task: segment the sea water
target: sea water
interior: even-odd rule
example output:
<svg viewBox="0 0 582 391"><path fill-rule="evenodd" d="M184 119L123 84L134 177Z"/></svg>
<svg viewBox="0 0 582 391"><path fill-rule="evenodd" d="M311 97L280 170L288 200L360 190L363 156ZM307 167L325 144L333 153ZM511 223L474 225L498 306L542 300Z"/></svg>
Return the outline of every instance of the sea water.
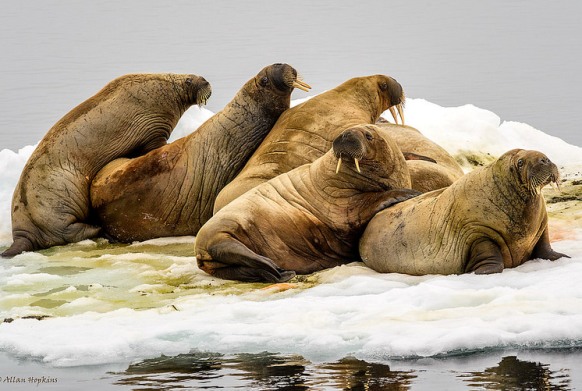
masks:
<svg viewBox="0 0 582 391"><path fill-rule="evenodd" d="M212 278L197 268L193 250L194 237L163 238L129 244L111 244L102 238L20 255L1 263L0 277L0 350L23 361L38 361L62 374L67 367L110 368L106 381L124 386L148 376L161 376L169 382L179 382L174 375L185 363L193 368L212 366L204 376L190 372L189 383L205 380L216 386L249 388L248 371L262 362L266 368L283 368L280 381L291 382L296 375L324 390L341 386L325 383L317 374L338 371L373 373L363 380L354 378L348 382L400 381L412 386L437 381L459 385L500 371L531 366L536 376L549 376L567 389L573 384L582 384L582 366L573 363L566 372L551 365L579 354L582 343L582 272L581 149L522 123L502 122L495 113L473 106L443 107L422 99L408 99L405 113L408 123L442 145L460 160L466 171L489 162L506 150L519 147L543 150L559 167L563 178L562 191L544 189L550 215L550 233L554 249L572 256L555 261L535 260L497 275L417 276L377 273L357 262L294 279L290 285L278 286L234 282ZM8 170L0 171L1 247L10 245L9 200L20 170L33 148L26 147L17 153L7 150L0 152ZM209 110L192 107L181 120L176 131L186 133L212 114ZM453 376L443 369L447 358L458 357L457 362L480 363L481 369L465 365ZM552 357L553 363L537 363L534 357ZM500 356L486 356L493 351L505 352Z"/></svg>

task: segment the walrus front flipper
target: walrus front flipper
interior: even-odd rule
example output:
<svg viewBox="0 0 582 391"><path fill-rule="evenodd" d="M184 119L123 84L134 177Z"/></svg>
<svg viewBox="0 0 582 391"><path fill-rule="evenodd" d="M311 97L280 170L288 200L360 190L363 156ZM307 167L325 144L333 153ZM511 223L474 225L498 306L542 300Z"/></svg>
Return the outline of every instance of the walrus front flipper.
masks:
<svg viewBox="0 0 582 391"><path fill-rule="evenodd" d="M531 255L531 259L541 258L553 261L558 259L562 257L571 258L568 255L554 251L551 247L549 237L548 227L547 226L543 233L533 250Z"/></svg>
<svg viewBox="0 0 582 391"><path fill-rule="evenodd" d="M16 237L13 242L11 246L0 255L1 257L6 258L11 258L23 252L28 251L32 251L35 249L32 243L27 239L23 237Z"/></svg>
<svg viewBox="0 0 582 391"><path fill-rule="evenodd" d="M473 272L476 274L490 274L503 272L504 267L503 258L499 247L493 242L489 240L482 240L472 245L469 257L465 271L468 273Z"/></svg>
<svg viewBox="0 0 582 391"><path fill-rule="evenodd" d="M211 261L199 261L199 267L210 274L220 278L250 282L283 282L287 281L295 276L295 272L291 271L286 271L276 266L272 260L266 257L256 254L243 244L234 238L222 241L208 248L208 252L212 259ZM218 263L222 265L213 269L213 263Z"/></svg>
<svg viewBox="0 0 582 391"><path fill-rule="evenodd" d="M437 162L435 159L422 155L410 152L404 152L403 150L402 154L403 153L405 160L421 160L431 162L436 164Z"/></svg>
<svg viewBox="0 0 582 391"><path fill-rule="evenodd" d="M416 190L402 188L404 189L396 189L388 191L385 194L386 198L383 202L378 205L376 212L377 213L391 206L415 197L422 194L422 193Z"/></svg>

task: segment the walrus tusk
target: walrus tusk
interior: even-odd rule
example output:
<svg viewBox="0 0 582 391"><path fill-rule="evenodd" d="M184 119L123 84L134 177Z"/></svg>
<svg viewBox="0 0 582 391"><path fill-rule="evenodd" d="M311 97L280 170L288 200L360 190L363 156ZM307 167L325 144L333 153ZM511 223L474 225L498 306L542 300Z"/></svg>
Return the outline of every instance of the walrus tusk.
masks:
<svg viewBox="0 0 582 391"><path fill-rule="evenodd" d="M401 104L399 104L395 107L397 107L400 118L403 126L405 124L404 117L403 109L403 105Z"/></svg>
<svg viewBox="0 0 582 391"><path fill-rule="evenodd" d="M361 173L361 171L359 165L359 160L356 158L354 158L354 161L358 172Z"/></svg>
<svg viewBox="0 0 582 391"><path fill-rule="evenodd" d="M391 106L389 109L394 119L396 125L397 124L398 124L397 114L395 109L394 106Z"/></svg>
<svg viewBox="0 0 582 391"><path fill-rule="evenodd" d="M339 173L340 167L342 162L341 155L340 158L339 157L338 162L336 170L336 174Z"/></svg>
<svg viewBox="0 0 582 391"><path fill-rule="evenodd" d="M311 88L311 86L304 82L300 80L294 80L292 84L293 87L296 88L300 89L306 92L308 92Z"/></svg>

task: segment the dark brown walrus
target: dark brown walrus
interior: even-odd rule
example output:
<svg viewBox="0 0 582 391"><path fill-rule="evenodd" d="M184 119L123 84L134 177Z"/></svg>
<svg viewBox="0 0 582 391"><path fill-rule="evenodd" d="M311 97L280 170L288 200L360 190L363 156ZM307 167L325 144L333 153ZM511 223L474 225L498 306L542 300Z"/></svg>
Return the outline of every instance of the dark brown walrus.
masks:
<svg viewBox="0 0 582 391"><path fill-rule="evenodd" d="M76 107L55 124L44 137L24 167L14 193L12 204L12 228L14 243L3 253L2 257L10 257L20 253L78 241L97 236L101 228L88 224L90 208L89 193L90 183L99 170L111 161L124 156L135 156L165 145L180 117L193 104L205 103L212 91L208 82L199 76L180 74L132 74L120 77L112 81L96 94Z"/></svg>
<svg viewBox="0 0 582 391"><path fill-rule="evenodd" d="M94 180L91 189L92 204L105 232L111 237L119 241L126 242L169 236L195 235L203 224L211 217L215 198L221 189L233 179L282 113L289 108L291 93L295 87L306 90L311 87L298 79L296 69L286 64L274 64L263 69L243 86L225 108L210 118L190 135L135 159L114 161L103 169Z"/></svg>
<svg viewBox="0 0 582 391"><path fill-rule="evenodd" d="M367 227L360 243L360 253L365 264L378 272L387 273L391 272L415 275L434 274L457 274L474 272L478 274L500 273L505 268L516 267L531 259L538 258L553 260L566 256L553 250L550 245L546 207L541 191L542 187L553 182L558 183L559 174L556 166L541 152L516 149L506 153L490 165L468 173L447 188L431 192L384 210L373 218Z"/></svg>
<svg viewBox="0 0 582 391"><path fill-rule="evenodd" d="M403 155L393 141L380 135L374 125L362 125L345 130L334 140L332 149L314 162L280 175L252 189L222 209L203 226L196 237L195 250L199 268L219 278L249 281L283 282L293 277L296 273L305 274L358 260L358 241L368 221L379 211L393 204L419 194L415 190L403 189L411 185Z"/></svg>
<svg viewBox="0 0 582 391"><path fill-rule="evenodd" d="M331 147L333 141L344 129L364 123L374 123L385 110L396 106L402 115L402 106L404 102L404 93L400 84L392 78L384 75L352 78L331 90L324 92L290 109L283 113L269 134L255 152L237 177L222 190L216 200L214 208L215 213L234 199L255 186L299 166L312 162L326 153Z"/></svg>

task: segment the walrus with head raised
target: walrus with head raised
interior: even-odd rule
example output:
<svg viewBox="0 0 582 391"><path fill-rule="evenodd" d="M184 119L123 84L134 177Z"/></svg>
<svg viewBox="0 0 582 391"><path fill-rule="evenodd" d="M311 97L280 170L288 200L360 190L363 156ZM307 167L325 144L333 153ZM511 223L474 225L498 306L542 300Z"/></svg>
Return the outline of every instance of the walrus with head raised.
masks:
<svg viewBox="0 0 582 391"><path fill-rule="evenodd" d="M244 85L227 105L204 123L193 133L145 155L132 159L122 159L112 162L101 171L92 183L91 190L92 205L105 233L119 241L128 242L166 236L195 235L203 224L211 217L215 198L222 188L233 179L284 111L289 108L291 94L295 87L307 91L309 86L298 78L296 70L288 64L274 64L264 68Z"/></svg>
<svg viewBox="0 0 582 391"><path fill-rule="evenodd" d="M210 84L202 77L185 74L129 74L113 80L95 95L76 107L55 124L43 138L25 165L14 193L12 204L12 229L14 242L1 256L8 257L27 251L36 250L78 241L97 236L101 229L89 223L90 212L89 187L94 176L108 163L120 157L139 155L164 145L181 116L191 105L205 103L211 93Z"/></svg>
<svg viewBox="0 0 582 391"><path fill-rule="evenodd" d="M353 78L332 89L322 93L290 109L283 113L269 134L257 149L237 177L222 190L216 200L214 208L215 212L248 190L278 175L305 164L310 163L322 156L330 149L333 141L344 129L364 123L374 123L385 110L390 109L396 119L396 106L404 122L402 109L405 99L403 89L397 81L390 77L382 75Z"/></svg>
<svg viewBox="0 0 582 391"><path fill-rule="evenodd" d="M425 136L418 130L410 126L397 125L380 118L376 125L387 132L396 142L404 154L411 177L412 188L423 193L449 186L455 181L464 175L464 171L454 158L443 148Z"/></svg>
<svg viewBox="0 0 582 391"><path fill-rule="evenodd" d="M347 129L334 140L332 149L315 161L280 175L252 189L219 211L203 226L196 237L195 251L199 268L216 277L245 281L281 282L292 278L296 273L305 274L358 260L358 240L369 220L379 211L395 203L419 194L415 190L405 189L410 183L405 161L400 151L393 141L380 135L374 125L363 125Z"/></svg>
<svg viewBox="0 0 582 391"><path fill-rule="evenodd" d="M415 275L476 273L485 274L501 272L505 268L516 267L531 259L538 258L553 260L566 256L553 250L549 242L548 218L541 188L550 183L559 183L558 168L542 152L516 149L507 152L490 165L468 173L447 188L430 192L382 211L371 220L360 241L360 254L365 264L378 272L391 272Z"/></svg>

